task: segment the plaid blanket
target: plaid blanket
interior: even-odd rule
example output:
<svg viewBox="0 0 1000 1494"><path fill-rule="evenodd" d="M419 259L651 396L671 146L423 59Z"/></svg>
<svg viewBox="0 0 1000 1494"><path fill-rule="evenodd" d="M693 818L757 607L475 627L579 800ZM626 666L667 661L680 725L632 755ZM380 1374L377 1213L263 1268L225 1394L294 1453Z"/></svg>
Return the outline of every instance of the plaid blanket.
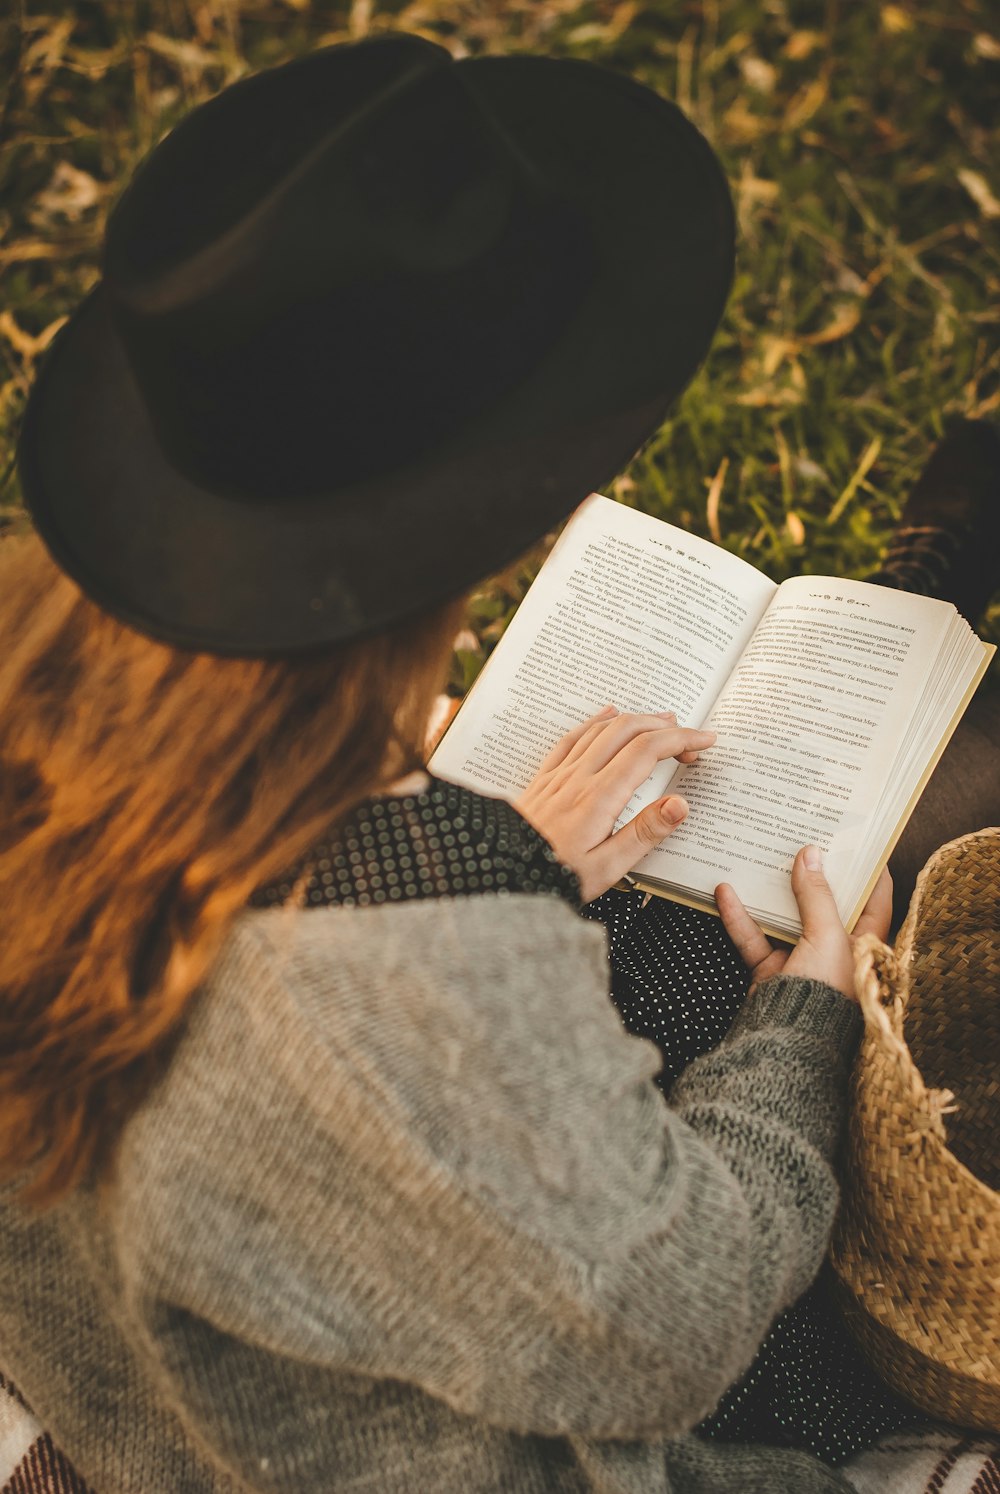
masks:
<svg viewBox="0 0 1000 1494"><path fill-rule="evenodd" d="M1000 1439L990 1434L963 1433L955 1428L942 1426L916 1434L898 1432L886 1435L868 1450L853 1457L840 1470L859 1494L1000 1494Z"/></svg>
<svg viewBox="0 0 1000 1494"><path fill-rule="evenodd" d="M851 1459L840 1470L859 1494L1000 1494L1000 1438L962 1433L954 1428L942 1427L918 1434L895 1433L885 1436L875 1446ZM0 1494L101 1494L85 1482L53 1443L13 1384L0 1375ZM170 1494L151 1490L146 1494Z"/></svg>
<svg viewBox="0 0 1000 1494"><path fill-rule="evenodd" d="M50 1435L43 1429L14 1385L0 1373L0 1494L95 1494L56 1447Z"/></svg>

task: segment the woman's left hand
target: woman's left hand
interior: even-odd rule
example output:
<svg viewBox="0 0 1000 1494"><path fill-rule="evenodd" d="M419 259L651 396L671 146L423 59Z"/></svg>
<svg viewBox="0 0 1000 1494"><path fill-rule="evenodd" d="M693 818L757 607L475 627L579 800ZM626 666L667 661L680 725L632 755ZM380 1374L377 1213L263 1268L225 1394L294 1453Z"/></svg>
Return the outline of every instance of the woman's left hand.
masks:
<svg viewBox="0 0 1000 1494"><path fill-rule="evenodd" d="M884 942L889 937L892 909L892 878L885 866L851 935L847 934L822 868L822 859L817 847L805 847L798 853L793 864L791 884L801 916L802 934L793 950L776 949L752 919L731 884L720 884L715 891L716 903L727 932L750 973L750 992L758 983L782 972L823 981L839 990L849 999L855 999L855 945L862 935L871 932Z"/></svg>
<svg viewBox="0 0 1000 1494"><path fill-rule="evenodd" d="M574 869L580 881L583 902L590 902L612 886L683 821L689 807L679 795L656 800L613 835L613 824L637 788L646 780L658 763L672 757L685 764L696 760L700 749L709 747L717 740L714 732L678 727L674 713L639 714L620 713L611 705L569 732L556 744L514 807L547 839L562 863Z"/></svg>

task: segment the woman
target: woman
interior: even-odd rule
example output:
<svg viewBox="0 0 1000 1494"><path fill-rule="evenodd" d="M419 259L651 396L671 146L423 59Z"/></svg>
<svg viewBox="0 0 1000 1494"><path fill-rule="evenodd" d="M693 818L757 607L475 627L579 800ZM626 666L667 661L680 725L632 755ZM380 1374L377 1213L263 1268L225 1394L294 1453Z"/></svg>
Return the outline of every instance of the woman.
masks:
<svg viewBox="0 0 1000 1494"><path fill-rule="evenodd" d="M470 585L536 540L633 455L704 356L732 275L732 216L724 180L707 146L678 111L632 81L591 65L531 57L464 60L413 37L329 49L237 84L186 119L148 159L109 221L103 278L54 343L28 408L18 460L37 535L0 556L3 1012L0 1057L0 1353L7 1373L97 1494L120 1490L636 1491L844 1489L842 1477L804 1450L707 1441L692 1432L751 1363L769 1328L819 1271L836 1204L834 1157L857 1030L850 942L810 849L792 872L805 932L783 966L726 888L719 909L759 979L720 1044L687 1067L664 1102L656 1047L626 1034L608 999L607 935L579 916L684 815L668 801L611 835L616 815L656 760L711 750L711 737L660 715L599 714L558 743L517 808L429 780L422 771L426 725ZM859 927L887 933L890 894L884 877Z"/></svg>

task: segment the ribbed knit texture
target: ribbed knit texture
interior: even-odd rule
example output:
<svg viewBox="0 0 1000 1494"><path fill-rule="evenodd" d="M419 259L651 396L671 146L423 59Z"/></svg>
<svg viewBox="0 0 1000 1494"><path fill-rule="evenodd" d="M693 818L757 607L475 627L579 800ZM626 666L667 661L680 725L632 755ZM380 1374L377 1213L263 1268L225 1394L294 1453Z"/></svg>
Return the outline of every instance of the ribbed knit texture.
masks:
<svg viewBox="0 0 1000 1494"><path fill-rule="evenodd" d="M824 984L779 977L758 989L719 1048L687 1067L666 1103L653 1081L660 1059L655 1046L625 1033L610 1002L605 933L557 898L491 894L362 908L245 910L198 997L166 1075L126 1127L115 1186L104 1195L85 1189L39 1220L0 1198L0 1357L41 1421L99 1494L196 1494L234 1490L400 1494L701 1494L848 1489L841 1477L804 1453L707 1444L686 1436L750 1362L769 1325L819 1270L837 1199L830 1161L841 1124L846 1067L860 1030L857 1010Z"/></svg>

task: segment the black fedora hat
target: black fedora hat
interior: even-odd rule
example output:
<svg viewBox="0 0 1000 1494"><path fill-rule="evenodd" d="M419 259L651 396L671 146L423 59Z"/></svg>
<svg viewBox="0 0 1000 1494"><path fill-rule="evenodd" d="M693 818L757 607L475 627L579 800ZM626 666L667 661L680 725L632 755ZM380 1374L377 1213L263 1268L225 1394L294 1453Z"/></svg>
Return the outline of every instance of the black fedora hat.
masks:
<svg viewBox="0 0 1000 1494"><path fill-rule="evenodd" d="M108 220L101 279L53 341L30 395L17 450L23 491L36 528L58 564L104 609L157 640L222 655L289 656L378 629L456 595L521 553L634 456L704 358L732 283L734 227L728 184L710 147L681 111L648 88L600 64L530 55L452 59L447 50L413 35L393 34L325 49L239 81L187 115L142 163Z"/></svg>

